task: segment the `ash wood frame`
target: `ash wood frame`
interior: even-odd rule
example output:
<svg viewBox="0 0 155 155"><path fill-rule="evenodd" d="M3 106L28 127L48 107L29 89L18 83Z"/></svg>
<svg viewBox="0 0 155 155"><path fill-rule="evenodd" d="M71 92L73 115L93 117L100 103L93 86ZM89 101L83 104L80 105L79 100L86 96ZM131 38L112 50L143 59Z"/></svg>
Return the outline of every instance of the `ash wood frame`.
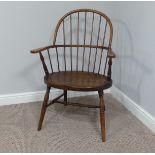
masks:
<svg viewBox="0 0 155 155"><path fill-rule="evenodd" d="M112 24L109 18L103 13L96 10L90 9L77 9L72 11L71 11L63 16L59 21L56 27L54 35L53 45L48 46L32 50L31 51L32 54L39 54L45 73L45 77L49 77L51 75L50 74L46 65L43 54L42 53L46 51L48 54L50 62L52 72L53 74L53 69L51 60L49 52L49 49L56 49L56 54L59 47L60 48L64 48L64 54L66 49L68 46L72 52L72 48L77 48L77 64L78 62L78 50L79 48L83 48L83 54L84 56L85 48L90 48L90 52L92 48L96 48L96 55L97 53L97 49L106 50L107 50L106 65L108 60L108 64L107 81L111 81L111 74L112 58L115 58L116 56L112 50L111 46L112 42L113 30ZM78 25L77 34L79 33L79 17L81 12L85 12L85 28L86 26L86 19L87 13L93 13L93 20L94 20L94 14L98 14L100 17L100 21L102 16L106 21L106 25L105 30L106 31L107 24L110 28L110 32L109 43L108 47L104 46L99 46L98 43L98 39L97 41L97 45L92 45L90 42L90 45L85 44L85 32L84 35L84 44L79 44L79 36L77 35L77 44L72 44L72 34L71 35L71 37L70 44L65 44L65 35L64 35L64 44L57 45L56 43L57 35L60 25L61 24L63 24L63 34L66 34L65 33L64 24L64 19L69 16L70 18L70 26L72 26L72 14L77 13L78 15ZM47 107L55 103L58 103L66 105L65 106L69 105L76 106L92 108L99 108L100 110L100 120L102 137L102 141L105 142L106 137L105 130L105 106L103 97L104 93L103 90L107 88L102 87L104 88L99 87L95 90L99 92L98 93L100 101L99 106L88 105L84 105L79 103L72 103L67 101L67 89L62 85L61 89L65 90L64 91L61 95L57 97L50 102L48 103L51 86L46 83L47 87L44 99L42 106L39 123L38 126L38 131L41 130L42 125L45 114ZM64 101L59 101L60 97L64 97ZM60 72L59 65L58 67L58 72ZM66 61L65 63L65 72L66 70ZM99 34L100 32L100 26L98 32ZM99 69L100 71L100 67L101 63L100 61ZM89 63L88 65L88 73L89 71ZM72 33L72 28L71 28L70 33ZM72 64L71 66L71 73L72 71ZM93 21L92 22L92 29L93 27ZM66 60L64 55L64 61ZM71 60L71 65L72 63L72 58ZM82 72L83 70L83 65L82 67ZM105 74L105 69L104 71L104 76ZM86 32L86 27L85 30ZM92 38L92 33L91 36ZM96 63L95 61L94 64ZM99 70L98 73L99 75ZM88 90L87 88L86 91ZM105 31L104 34L105 35ZM105 40L105 36L104 37Z"/></svg>

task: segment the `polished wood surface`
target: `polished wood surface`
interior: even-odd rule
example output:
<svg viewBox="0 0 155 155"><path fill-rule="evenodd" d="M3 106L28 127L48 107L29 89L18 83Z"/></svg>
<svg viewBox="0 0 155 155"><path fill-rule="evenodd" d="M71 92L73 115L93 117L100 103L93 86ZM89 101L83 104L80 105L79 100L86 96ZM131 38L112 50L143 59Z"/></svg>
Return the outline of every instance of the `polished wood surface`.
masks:
<svg viewBox="0 0 155 155"><path fill-rule="evenodd" d="M105 142L106 138L105 124L105 106L103 96L103 91L98 91L100 102L100 119L101 129L102 137L102 141Z"/></svg>
<svg viewBox="0 0 155 155"><path fill-rule="evenodd" d="M46 105L48 104L49 96L50 91L51 87L47 86L47 89L45 94L44 99L42 106L40 117L39 123L38 126L38 131L41 130L42 125L45 114L47 107Z"/></svg>
<svg viewBox="0 0 155 155"><path fill-rule="evenodd" d="M50 86L53 87L67 90L80 91L78 90L85 91L93 91L106 89L110 87L111 87L112 83L111 79L110 82L105 76L92 73L79 71L78 72L74 71L65 71L63 72L58 72L50 74L48 75L50 76L45 76L45 83Z"/></svg>
<svg viewBox="0 0 155 155"><path fill-rule="evenodd" d="M112 59L116 57L115 53L113 52L111 47L113 34L113 27L111 22L109 18L103 13L99 11L91 9L76 9L65 14L57 23L55 31L53 40L53 44L48 46L31 50L31 54L39 54L45 74L44 79L45 84L47 85L47 89L45 95L44 100L41 111L40 118L38 126L38 130L41 129L46 110L47 107L55 103L65 104L65 106L69 105L76 106L92 108L100 108L100 119L102 139L104 143L106 138L105 127L105 107L103 97L103 91L108 88L112 87L112 81L111 77L112 73ZM87 105L79 103L72 103L67 101L67 90L78 91L98 91L99 96L100 100L99 106ZM65 92L49 102L49 95L51 87L61 89ZM59 41L58 34L62 29L61 39L61 43L56 42ZM83 23L83 36L80 35L81 27L79 26ZM87 41L87 32L89 32L90 39L91 40ZM77 38L73 39L73 33L76 33L76 37ZM64 100L59 102L59 99L64 96ZM67 20L69 20L69 25L66 27ZM60 55L63 59L63 66L62 63L62 59L60 62ZM55 61L53 63L52 58L54 57ZM68 44L67 39L70 39ZM67 55L67 50L70 52ZM69 32L67 32L67 27L69 30ZM98 30L95 32L95 28ZM80 42L82 39L83 43ZM81 18L83 14L83 19ZM100 32L103 30L103 33ZM109 30L109 33L106 31ZM81 65L81 67L78 66ZM57 68L54 67L57 66Z"/></svg>
<svg viewBox="0 0 155 155"><path fill-rule="evenodd" d="M107 15L106 15L102 12L92 9L76 9L74 10L73 10L67 13L58 21L55 31L54 35L53 44L54 45L56 44L57 34L60 26L62 22L63 22L65 18L69 16L77 13L78 15L78 26L80 23L80 18L79 20L80 16L80 13L86 13L87 11L87 15L89 13L96 14L100 16L107 21L108 24L110 28L110 34L109 41L109 45L111 48L113 33L113 27L111 21ZM77 33L79 33L79 25L78 28Z"/></svg>

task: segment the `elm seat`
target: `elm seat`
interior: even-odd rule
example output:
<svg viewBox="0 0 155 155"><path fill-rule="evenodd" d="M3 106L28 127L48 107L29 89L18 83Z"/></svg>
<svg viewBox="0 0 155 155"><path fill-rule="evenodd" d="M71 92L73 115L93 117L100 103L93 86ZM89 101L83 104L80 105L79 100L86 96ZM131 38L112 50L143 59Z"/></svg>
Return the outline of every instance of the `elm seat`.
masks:
<svg viewBox="0 0 155 155"><path fill-rule="evenodd" d="M44 78L45 83L52 87L57 88L62 88L63 85L64 89L68 90L79 91L77 90L86 91L97 91L99 89L106 89L112 86L112 80L108 81L106 76L101 75L93 73L87 72L77 71L79 72L73 71L60 71L62 72L57 72L49 74L48 78L46 75Z"/></svg>

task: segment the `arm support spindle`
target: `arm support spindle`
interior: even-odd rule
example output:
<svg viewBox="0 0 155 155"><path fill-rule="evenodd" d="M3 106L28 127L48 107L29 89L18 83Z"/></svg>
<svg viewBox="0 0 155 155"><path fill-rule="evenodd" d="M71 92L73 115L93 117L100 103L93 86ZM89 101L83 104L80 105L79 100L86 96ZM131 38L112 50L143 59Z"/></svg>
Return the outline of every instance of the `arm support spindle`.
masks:
<svg viewBox="0 0 155 155"><path fill-rule="evenodd" d="M44 58L41 52L39 52L40 57L43 67L44 71L47 77L49 74L49 72L45 63Z"/></svg>
<svg viewBox="0 0 155 155"><path fill-rule="evenodd" d="M108 66L108 79L110 82L111 78L111 69L112 63L112 59L113 58L109 57Z"/></svg>

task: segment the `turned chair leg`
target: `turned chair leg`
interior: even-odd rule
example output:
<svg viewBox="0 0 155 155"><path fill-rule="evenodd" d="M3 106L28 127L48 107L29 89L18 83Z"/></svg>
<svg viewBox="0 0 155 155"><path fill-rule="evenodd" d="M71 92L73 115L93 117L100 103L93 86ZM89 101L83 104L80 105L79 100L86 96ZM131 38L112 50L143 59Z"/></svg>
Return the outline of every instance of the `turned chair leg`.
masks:
<svg viewBox="0 0 155 155"><path fill-rule="evenodd" d="M65 107L67 104L67 90L64 90L64 97Z"/></svg>
<svg viewBox="0 0 155 155"><path fill-rule="evenodd" d="M100 104L100 118L101 130L102 138L102 142L105 142L106 138L105 125L105 108L103 96L103 91L99 91L98 94L99 92Z"/></svg>
<svg viewBox="0 0 155 155"><path fill-rule="evenodd" d="M47 87L46 94L45 92L44 100L42 106L41 113L40 114L40 118L38 126L38 131L42 130L41 129L44 118L47 106L46 108L46 106L48 102L49 99L50 87Z"/></svg>

